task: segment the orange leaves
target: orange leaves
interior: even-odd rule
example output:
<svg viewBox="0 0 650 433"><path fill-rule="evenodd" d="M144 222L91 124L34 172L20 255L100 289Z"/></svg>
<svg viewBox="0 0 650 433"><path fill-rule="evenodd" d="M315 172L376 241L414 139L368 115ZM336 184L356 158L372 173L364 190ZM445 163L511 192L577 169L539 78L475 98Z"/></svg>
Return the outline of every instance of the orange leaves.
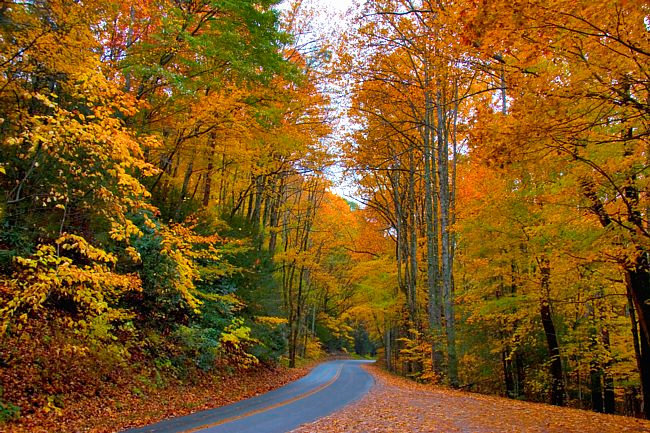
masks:
<svg viewBox="0 0 650 433"><path fill-rule="evenodd" d="M297 433L333 433L362 431L369 432L394 433L427 432L438 433L461 432L505 432L596 433L643 432L650 430L650 423L643 420L591 413L586 411L560 408L556 407L457 391L429 385L423 385L389 374L374 365L367 368L376 378L376 384L362 400L341 411L298 429Z"/></svg>
<svg viewBox="0 0 650 433"><path fill-rule="evenodd" d="M147 377L148 372L139 368L132 370L128 364L105 372L115 383L104 382L96 384L99 396L85 392L84 388L96 383L93 376L99 366L84 366L84 357L78 354L58 352L54 368L60 368L68 382L64 384L75 391L67 393L70 397L61 397L61 383L55 382L57 393L37 402L43 407L52 402L51 410L48 414L41 412L33 413L31 409L23 411L20 424L13 423L3 424L3 431L9 433L68 433L72 431L87 431L97 433L110 433L134 427L147 425L170 417L186 415L197 411L218 407L270 391L305 375L307 369L293 369L260 367L217 376L197 371L192 384L186 384L173 380L161 387ZM26 381L31 386L40 386L32 376L17 376L12 378L15 382L3 382L6 390L20 389ZM53 356L48 351L53 350L52 345L37 347L26 359L35 360ZM35 369L33 362L21 370L33 374ZM29 407L27 402L21 401L21 407Z"/></svg>

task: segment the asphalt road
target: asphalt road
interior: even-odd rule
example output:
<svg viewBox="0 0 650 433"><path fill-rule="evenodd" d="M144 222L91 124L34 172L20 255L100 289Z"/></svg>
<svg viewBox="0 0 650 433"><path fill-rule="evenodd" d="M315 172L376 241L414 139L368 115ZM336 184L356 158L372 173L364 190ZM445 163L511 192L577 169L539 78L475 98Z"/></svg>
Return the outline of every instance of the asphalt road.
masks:
<svg viewBox="0 0 650 433"><path fill-rule="evenodd" d="M375 381L361 366L366 361L338 360L320 364L303 378L270 392L223 407L199 412L186 416L169 419L144 427L128 430L123 433L286 433L301 425L333 413L367 393Z"/></svg>

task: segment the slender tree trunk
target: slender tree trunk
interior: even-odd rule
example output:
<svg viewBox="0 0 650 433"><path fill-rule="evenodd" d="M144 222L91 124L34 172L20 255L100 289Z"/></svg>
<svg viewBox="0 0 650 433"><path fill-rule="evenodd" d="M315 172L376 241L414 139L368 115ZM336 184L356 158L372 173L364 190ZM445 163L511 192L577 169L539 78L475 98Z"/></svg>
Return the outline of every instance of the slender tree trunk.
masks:
<svg viewBox="0 0 650 433"><path fill-rule="evenodd" d="M612 414L616 412L615 404L615 398L614 379L610 371L611 361L608 361L604 367L603 375L604 389L604 413ZM607 353L610 353L610 343L609 332L605 324L602 330L602 336L604 348Z"/></svg>
<svg viewBox="0 0 650 433"><path fill-rule="evenodd" d="M248 203L246 207L246 218L250 223L253 219L253 214L254 200L257 182L256 178L251 175L250 182L250 186L248 189L248 194L247 198Z"/></svg>
<svg viewBox="0 0 650 433"><path fill-rule="evenodd" d="M186 169L184 178L179 199L174 215L174 219L178 221L180 217L181 210L187 194L191 177L193 172L193 158L189 163Z"/></svg>
<svg viewBox="0 0 650 433"><path fill-rule="evenodd" d="M392 335L392 331L391 327L387 324L385 339L385 357L386 367L388 371L393 371L392 362L392 348L391 343Z"/></svg>
<svg viewBox="0 0 650 433"><path fill-rule="evenodd" d="M639 337L639 330L638 323L636 319L636 311L630 295L630 288L628 285L628 308L631 324L631 328L637 364L640 377L642 402L641 407L641 411L646 419L650 419L650 398L649 394L650 386L650 345L644 344L643 340Z"/></svg>
<svg viewBox="0 0 650 433"><path fill-rule="evenodd" d="M210 134L210 140L208 153L207 160L207 165L205 177L204 181L204 185L202 205L205 209L209 206L211 197L212 179L214 166L213 162L215 150L216 142L215 144L216 137L214 134Z"/></svg>
<svg viewBox="0 0 650 433"><path fill-rule="evenodd" d="M272 208L270 212L270 220L269 227L270 225L269 244L268 248L272 258L275 253L277 238L277 231L279 220L280 210L280 206L285 204L287 191L284 176L280 179L280 183L278 187L277 198L274 198L272 204Z"/></svg>
<svg viewBox="0 0 650 433"><path fill-rule="evenodd" d="M434 136L432 121L433 111L433 104L428 90L425 94L425 124L423 130L423 135L425 172L424 176L425 190L425 209L427 252L427 277L429 326L432 337L432 363L434 371L440 374L443 360L443 354L440 347L440 339L442 335L442 326L440 302L439 280L438 239L436 228L438 224L437 214L434 210L434 197L437 193L435 186L435 176L432 172L434 156L432 149L432 143Z"/></svg>
<svg viewBox="0 0 650 433"><path fill-rule="evenodd" d="M513 355L515 358L515 369L516 373L515 380L515 395L518 397L524 395L524 390L523 386L525 378L523 356L523 352L518 351Z"/></svg>
<svg viewBox="0 0 650 433"><path fill-rule="evenodd" d="M410 319L414 327L418 329L417 300L417 235L416 212L415 187L415 163L412 147L409 152L409 179L408 204L409 212L408 216L410 241L409 248L410 268L409 287L408 296Z"/></svg>
<svg viewBox="0 0 650 433"><path fill-rule="evenodd" d="M596 412L603 412L603 404L602 381L602 370L598 367L593 366L590 371L590 384L591 400L592 410Z"/></svg>
<svg viewBox="0 0 650 433"><path fill-rule="evenodd" d="M642 411L646 419L650 419L650 344L648 344L646 340L640 339L641 359L641 369L642 371L640 375L642 379L642 384L643 404Z"/></svg>
<svg viewBox="0 0 650 433"><path fill-rule="evenodd" d="M255 196L254 205L251 218L252 225L256 232L255 242L257 245L259 251L262 247L263 237L263 229L261 226L261 209L264 196L265 176L261 175L256 177L255 184Z"/></svg>
<svg viewBox="0 0 650 433"><path fill-rule="evenodd" d="M626 282L630 316L632 323L632 332L642 388L643 404L643 412L646 419L650 419L650 350L644 351L643 347L650 347L650 335L648 331L648 321L650 321L650 270L648 262L648 254L639 246L636 259L632 266L626 263L622 264ZM590 209L598 218L603 228L608 229L613 222L596 191L596 187L591 179L585 178L580 181L583 193L590 203ZM633 182L633 176L631 176L625 188L625 195L631 202L632 211L630 217L631 222L635 224L643 223L639 219L640 217L635 210L638 206L639 193Z"/></svg>
<svg viewBox="0 0 650 433"><path fill-rule="evenodd" d="M194 183L194 188L190 197L190 201L194 201L200 184L202 179L202 174L200 174L197 179L195 185Z"/></svg>
<svg viewBox="0 0 650 433"><path fill-rule="evenodd" d="M648 261L648 254L644 251L639 251L636 260L635 264L632 268L627 270L628 279L630 287L630 293L633 303L638 314L638 320L640 327L640 338L644 339L650 346L650 332L648 320L650 320L650 267Z"/></svg>
<svg viewBox="0 0 650 433"><path fill-rule="evenodd" d="M509 350L507 347L502 350L501 356L502 358L502 366L504 374L504 383L506 390L506 396L510 398L516 398L515 385L515 381L512 360L509 356Z"/></svg>
<svg viewBox="0 0 650 433"><path fill-rule="evenodd" d="M650 262L648 252L641 243L637 241L636 259L632 268L628 265L627 270L630 289L629 294L637 311L637 315L640 328L640 337L644 340L646 345L650 346ZM635 227L633 236L645 227L640 204L640 192L637 182L637 173L635 169L631 169L627 174L623 190L626 199L627 215L628 221ZM630 145L633 141L634 133L634 127L627 127L624 133L624 157L629 157L634 153ZM631 93L630 84L624 81L625 92L629 97Z"/></svg>
<svg viewBox="0 0 650 433"><path fill-rule="evenodd" d="M298 277L297 298L295 303L296 309L294 320L295 324L292 328L292 333L290 337L290 367L295 367L296 363L297 350L299 349L298 344L302 319L303 288L304 279L303 278L305 270L304 266L301 267Z"/></svg>
<svg viewBox="0 0 650 433"><path fill-rule="evenodd" d="M221 154L221 163L219 185L218 205L222 211L225 205L227 196L227 185L226 170L227 164L226 145L224 140L224 142Z"/></svg>
<svg viewBox="0 0 650 433"><path fill-rule="evenodd" d="M593 411L602 413L604 411L603 398L603 386L602 388L603 371L602 366L598 360L595 357L590 360L590 382L591 406ZM592 318L592 325L589 331L589 346L592 352L595 352L598 348L599 344L597 330L597 316L594 308L590 303L588 309Z"/></svg>
<svg viewBox="0 0 650 433"><path fill-rule="evenodd" d="M550 302L550 266L547 257L542 257L539 262L541 277L541 287L542 295L540 309L541 318L547 342L550 360L551 388L551 404L561 406L565 406L565 392L563 374L560 351L555 326L552 318Z"/></svg>
<svg viewBox="0 0 650 433"><path fill-rule="evenodd" d="M440 196L440 221L441 243L441 264L442 290L444 305L447 340L448 372L449 384L454 387L458 386L458 372L455 333L454 298L452 279L449 217L450 211L449 175L448 170L449 159L448 154L448 131L446 127L446 117L444 113L445 104L441 91L437 93L437 114L438 176Z"/></svg>
<svg viewBox="0 0 650 433"><path fill-rule="evenodd" d="M396 163L393 168L394 170L391 176L392 197L395 210L396 248L397 276L398 284L399 288L406 293L406 287L402 273L402 268L404 260L403 255L403 242L404 232L402 224L403 222L402 211L399 188L400 188L400 166L396 157Z"/></svg>
<svg viewBox="0 0 650 433"><path fill-rule="evenodd" d="M296 193L295 203L299 210L295 222L295 238L289 235L288 215L285 211L284 224L284 233L285 253L289 248L289 243L293 242L293 247L297 255L307 252L311 248L310 237L315 216L325 191L316 183L307 184L304 180ZM289 367L295 367L297 354L301 351L299 345L301 332L306 332L304 312L310 286L309 277L309 268L302 264L297 276L296 286L297 292L285 289L285 304L288 308L289 326ZM289 280L289 288L294 287L296 264L298 260L294 259L290 266L292 270L289 277L284 280ZM300 210L304 190L308 193L304 215ZM288 284L283 280L283 287Z"/></svg>

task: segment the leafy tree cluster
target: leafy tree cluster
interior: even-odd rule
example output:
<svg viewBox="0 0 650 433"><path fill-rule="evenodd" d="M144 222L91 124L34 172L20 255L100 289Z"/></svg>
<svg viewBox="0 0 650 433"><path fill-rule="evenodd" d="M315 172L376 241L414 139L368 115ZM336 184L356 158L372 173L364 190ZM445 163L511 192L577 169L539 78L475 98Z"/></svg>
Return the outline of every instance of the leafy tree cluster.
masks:
<svg viewBox="0 0 650 433"><path fill-rule="evenodd" d="M343 34L334 72L351 90L348 115L357 126L350 134L344 157L348 172L358 180L358 192L371 218L383 225L384 236L393 242L393 252L384 256L393 270L392 291L373 277L375 300L392 298L392 303L372 303L367 328L383 341L381 353L388 368L419 379L520 398L650 417L650 327L650 275L648 243L648 7L636 1L470 2L379 0L366 2L349 21L354 30Z"/></svg>
<svg viewBox="0 0 650 433"><path fill-rule="evenodd" d="M175 381L194 381L202 374L246 369L279 362L287 348L288 327L278 295L277 267L272 257L284 213L292 211L288 191L302 191L305 173L321 170L328 162L319 140L328 132L321 115L326 101L315 87L306 59L295 49L289 28L281 22L275 1L227 0L125 2L108 0L56 1L4 2L0 8L0 257L0 421L35 412L59 412L68 400L99 397L104 391L121 387L135 395Z"/></svg>

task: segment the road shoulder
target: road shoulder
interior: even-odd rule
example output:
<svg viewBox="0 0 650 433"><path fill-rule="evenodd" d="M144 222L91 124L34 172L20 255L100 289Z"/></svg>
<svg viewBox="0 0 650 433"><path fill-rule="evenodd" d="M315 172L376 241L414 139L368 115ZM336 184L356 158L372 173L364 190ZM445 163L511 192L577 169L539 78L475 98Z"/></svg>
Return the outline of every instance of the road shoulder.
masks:
<svg viewBox="0 0 650 433"><path fill-rule="evenodd" d="M109 395L105 395L80 399L59 413L53 413L47 418L26 416L21 418L20 423L3 425L7 433L35 433L76 432L111 433L134 427L147 425L166 419L224 406L277 389L306 375L313 365L301 368L291 369L282 367L272 368L264 368L227 374L207 374L196 379L195 384L172 384L164 388L136 392L132 389L117 389Z"/></svg>
<svg viewBox="0 0 650 433"><path fill-rule="evenodd" d="M292 433L339 433L368 432L379 433L398 432L402 433L419 432L444 433L451 432L498 433L506 432L555 433L607 433L650 432L650 422L633 418L599 414L588 411L555 407L549 405L518 401L497 397L459 391L441 387L423 385L388 373L376 366L364 366L375 378L376 383L369 393L359 401L334 414L298 428Z"/></svg>

